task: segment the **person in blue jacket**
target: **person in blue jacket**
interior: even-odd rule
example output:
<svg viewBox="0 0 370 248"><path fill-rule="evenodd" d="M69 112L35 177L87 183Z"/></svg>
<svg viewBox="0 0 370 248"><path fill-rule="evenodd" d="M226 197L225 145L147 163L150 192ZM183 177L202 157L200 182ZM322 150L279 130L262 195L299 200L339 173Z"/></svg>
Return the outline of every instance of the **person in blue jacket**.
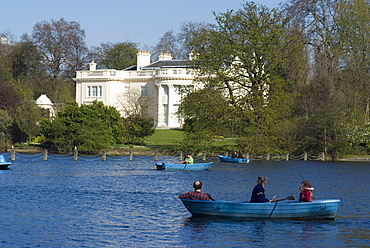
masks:
<svg viewBox="0 0 370 248"><path fill-rule="evenodd" d="M265 186L267 182L267 178L264 176L259 176L257 182L258 183L253 189L250 201L252 203L257 203L270 202L274 202L275 200L274 198L270 200L265 197L265 191L264 186Z"/></svg>

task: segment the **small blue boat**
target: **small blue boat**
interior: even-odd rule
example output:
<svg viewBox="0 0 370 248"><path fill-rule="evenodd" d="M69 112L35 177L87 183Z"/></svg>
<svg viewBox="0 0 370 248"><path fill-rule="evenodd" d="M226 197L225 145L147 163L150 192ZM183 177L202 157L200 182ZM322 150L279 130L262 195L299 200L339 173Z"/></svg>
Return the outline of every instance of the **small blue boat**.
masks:
<svg viewBox="0 0 370 248"><path fill-rule="evenodd" d="M213 163L214 162L210 162L206 163L201 163L187 164L179 163L181 164L173 163L156 163L157 170L179 170L196 171L200 171L209 170Z"/></svg>
<svg viewBox="0 0 370 248"><path fill-rule="evenodd" d="M12 164L12 162L8 162L5 158L4 155L0 155L0 169L9 169Z"/></svg>
<svg viewBox="0 0 370 248"><path fill-rule="evenodd" d="M298 219L335 219L340 201L339 199L327 200L315 200L311 202L300 202L296 201L264 203L236 202L238 201L207 201L197 200L181 199L182 202L187 210L194 216L208 216L227 217L238 218L267 219L271 218Z"/></svg>
<svg viewBox="0 0 370 248"><path fill-rule="evenodd" d="M220 162L237 163L249 163L250 161L250 159L238 158L234 158L227 156L218 155Z"/></svg>

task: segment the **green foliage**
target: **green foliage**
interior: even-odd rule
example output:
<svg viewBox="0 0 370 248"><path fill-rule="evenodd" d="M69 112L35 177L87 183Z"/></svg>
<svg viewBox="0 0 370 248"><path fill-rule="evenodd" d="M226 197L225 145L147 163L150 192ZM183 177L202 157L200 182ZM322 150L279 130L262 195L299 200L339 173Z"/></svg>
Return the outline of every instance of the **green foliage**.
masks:
<svg viewBox="0 0 370 248"><path fill-rule="evenodd" d="M283 25L286 20L283 14L276 9L270 10L263 6L258 6L254 3L245 3L240 11L230 11L216 16L217 25L210 29L204 29L195 34L189 44L195 52L194 66L200 71L197 80L203 83L206 87L201 90L191 92L184 100L180 109L185 117L185 130L191 132L197 132L187 138L196 138L200 136L205 138L220 135L235 137L244 137L253 143L248 142L256 151L264 151L276 145L283 138L274 136L279 123L289 116L289 107L292 101L291 83L286 77L289 61L286 56L289 44L293 38L289 34L288 29Z"/></svg>
<svg viewBox="0 0 370 248"><path fill-rule="evenodd" d="M61 110L53 121L44 120L41 125L43 128L43 133L49 142L54 145L57 151L65 153L71 151L76 146L80 152L88 153L93 152L95 153L107 149L114 143L123 139L123 128L119 113L115 108L103 106L103 103L95 101L92 105L83 105L79 108L76 102L72 102L68 103L63 110Z"/></svg>
<svg viewBox="0 0 370 248"><path fill-rule="evenodd" d="M184 130L188 132L196 133L205 130L212 133L225 136L233 136L238 134L237 121L237 117L235 109L230 105L220 92L210 88L205 88L200 90L194 91L187 95L183 100L179 109L180 114L185 117Z"/></svg>
<svg viewBox="0 0 370 248"><path fill-rule="evenodd" d="M9 140L9 134L8 129L11 125L13 121L13 117L12 119L8 114L6 110L4 110L0 109L0 149L5 149Z"/></svg>
<svg viewBox="0 0 370 248"><path fill-rule="evenodd" d="M13 117L12 119L8 114L6 110L4 110L0 109L0 132L2 133L6 133L8 129L11 125L13 121Z"/></svg>
<svg viewBox="0 0 370 248"><path fill-rule="evenodd" d="M46 142L47 140L45 136L43 135L39 135L41 136L34 137L31 141L31 143L37 144L41 144Z"/></svg>
<svg viewBox="0 0 370 248"><path fill-rule="evenodd" d="M2 81L0 81L0 109L6 110L10 116L14 117L16 110L19 105L21 101L21 97L11 83L6 83Z"/></svg>
<svg viewBox="0 0 370 248"><path fill-rule="evenodd" d="M39 134L41 130L39 124L42 118L42 109L33 102L25 102L18 107L16 112L15 121L18 126L20 130L28 136L28 139L32 139L35 136Z"/></svg>
<svg viewBox="0 0 370 248"><path fill-rule="evenodd" d="M112 69L122 70L127 68L136 64L136 56L138 48L138 44L133 42L125 41L127 42L115 43L116 44L109 43L103 44L99 47L94 47L94 56L96 61L104 67Z"/></svg>
<svg viewBox="0 0 370 248"><path fill-rule="evenodd" d="M212 141L214 137L211 132L210 132L206 130L202 130L204 131L199 131L195 133L187 132L184 137L183 141L178 142L175 146L175 149L178 150L191 153L194 154L198 154L199 152L203 152L207 150L211 147Z"/></svg>
<svg viewBox="0 0 370 248"><path fill-rule="evenodd" d="M145 117L138 115L131 115L126 118L123 119L123 123L125 130L125 137L128 143L131 144L136 144L143 145L144 143L145 138L152 135L155 131L154 126L154 122L152 118Z"/></svg>

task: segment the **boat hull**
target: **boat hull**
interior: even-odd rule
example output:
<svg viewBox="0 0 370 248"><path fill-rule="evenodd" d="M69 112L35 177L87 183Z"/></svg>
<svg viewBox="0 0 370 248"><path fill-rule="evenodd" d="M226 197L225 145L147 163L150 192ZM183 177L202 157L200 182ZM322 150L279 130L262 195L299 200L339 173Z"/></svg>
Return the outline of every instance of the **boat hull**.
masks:
<svg viewBox="0 0 370 248"><path fill-rule="evenodd" d="M0 170L10 169L10 166L13 164L10 162L6 161L5 157L3 156L5 155L0 155Z"/></svg>
<svg viewBox="0 0 370 248"><path fill-rule="evenodd" d="M210 162L208 163L203 163L185 164L167 163L156 163L156 166L157 170L179 170L196 171L200 171L209 170L213 163L214 162Z"/></svg>
<svg viewBox="0 0 370 248"><path fill-rule="evenodd" d="M264 219L274 218L291 219L334 219L336 215L340 201L339 199L329 200L315 200L311 202L285 202L281 201L276 203L253 203L245 202L223 201L205 201L197 200L181 199L186 209L194 216L215 216L222 217Z"/></svg>
<svg viewBox="0 0 370 248"><path fill-rule="evenodd" d="M10 169L11 163L0 163L0 170L3 170Z"/></svg>
<svg viewBox="0 0 370 248"><path fill-rule="evenodd" d="M249 163L250 161L250 159L238 158L234 158L226 156L218 155L220 162L235 163Z"/></svg>

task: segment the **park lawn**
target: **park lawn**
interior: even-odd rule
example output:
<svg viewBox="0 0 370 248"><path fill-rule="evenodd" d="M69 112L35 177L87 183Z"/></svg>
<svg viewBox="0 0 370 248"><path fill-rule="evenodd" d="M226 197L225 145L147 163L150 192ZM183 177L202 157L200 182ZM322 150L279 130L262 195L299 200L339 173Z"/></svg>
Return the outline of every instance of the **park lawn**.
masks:
<svg viewBox="0 0 370 248"><path fill-rule="evenodd" d="M172 150L175 143L183 140L184 136L183 138L184 131L180 130L164 129L156 129L154 134L151 136L147 138L147 147L154 150Z"/></svg>

